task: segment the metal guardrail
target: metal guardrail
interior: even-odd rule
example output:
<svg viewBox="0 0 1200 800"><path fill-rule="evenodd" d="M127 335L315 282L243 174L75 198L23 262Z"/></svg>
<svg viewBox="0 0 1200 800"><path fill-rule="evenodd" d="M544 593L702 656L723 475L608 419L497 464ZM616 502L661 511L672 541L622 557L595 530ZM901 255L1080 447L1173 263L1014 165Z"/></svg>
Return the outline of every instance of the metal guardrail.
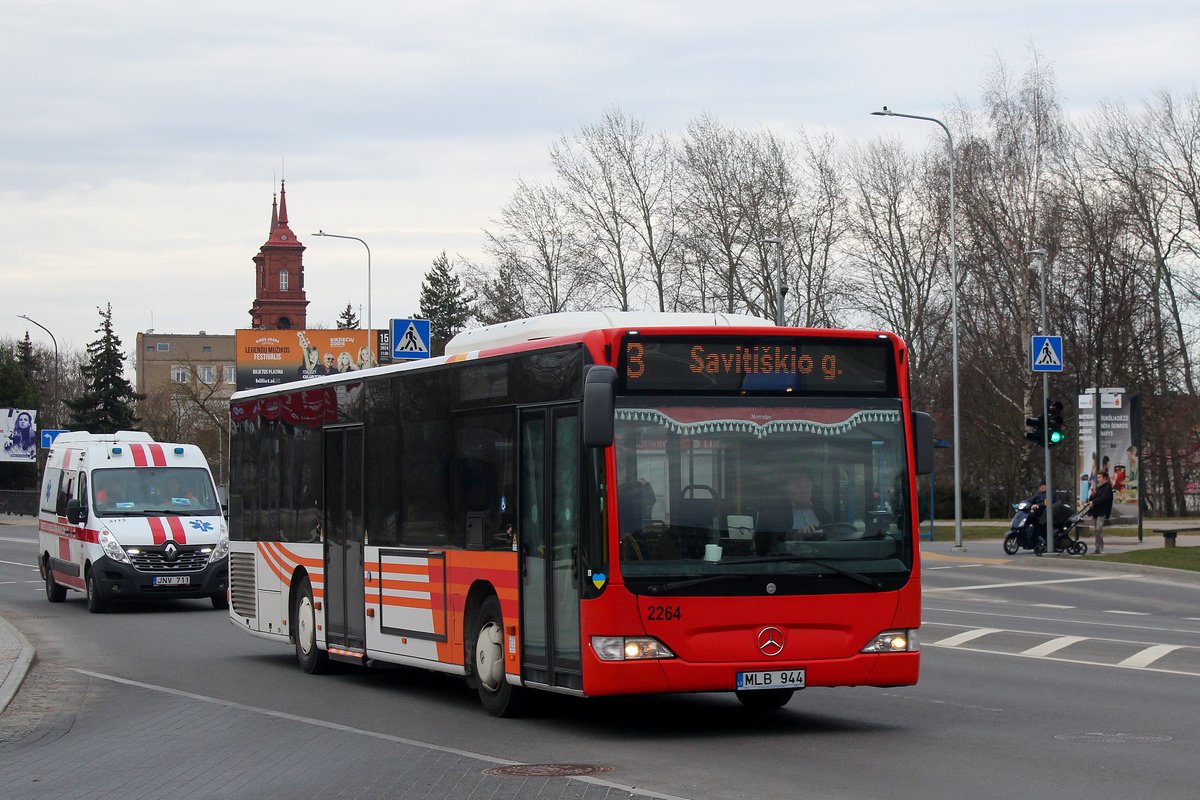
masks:
<svg viewBox="0 0 1200 800"><path fill-rule="evenodd" d="M35 490L0 490L0 513L12 515L25 515L36 516L38 512L38 502L39 492Z"/></svg>

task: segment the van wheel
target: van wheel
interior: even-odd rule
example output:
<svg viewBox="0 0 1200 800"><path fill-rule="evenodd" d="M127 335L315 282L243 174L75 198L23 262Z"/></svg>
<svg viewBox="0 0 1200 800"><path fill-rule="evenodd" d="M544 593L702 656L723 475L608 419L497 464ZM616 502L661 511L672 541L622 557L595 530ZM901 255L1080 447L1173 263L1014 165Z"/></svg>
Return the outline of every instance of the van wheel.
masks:
<svg viewBox="0 0 1200 800"><path fill-rule="evenodd" d="M491 716L510 717L519 716L527 706L527 690L509 683L506 678L503 618L499 601L495 596L491 596L482 605L479 612L477 633L473 643L474 676L482 705Z"/></svg>
<svg viewBox="0 0 1200 800"><path fill-rule="evenodd" d="M85 578L85 586L87 605L88 611L95 614L104 613L107 609L107 601L100 597L96 580L94 576L94 570L88 569Z"/></svg>
<svg viewBox="0 0 1200 800"><path fill-rule="evenodd" d="M64 602L67 592L67 588L58 584L54 581L47 559L42 562L42 571L45 582L45 588L47 600L52 603L60 603Z"/></svg>
<svg viewBox="0 0 1200 800"><path fill-rule="evenodd" d="M747 708L753 710L772 710L781 708L790 701L794 693L794 689L762 689L764 690L735 691L738 700Z"/></svg>
<svg viewBox="0 0 1200 800"><path fill-rule="evenodd" d="M292 636L299 665L307 674L320 674L326 671L328 664L328 657L326 652L319 649L316 643L315 607L310 579L305 575L297 586L295 603L292 612Z"/></svg>
<svg viewBox="0 0 1200 800"><path fill-rule="evenodd" d="M215 594L211 596L211 602L215 610L227 610L229 606L228 597L223 593L219 594Z"/></svg>

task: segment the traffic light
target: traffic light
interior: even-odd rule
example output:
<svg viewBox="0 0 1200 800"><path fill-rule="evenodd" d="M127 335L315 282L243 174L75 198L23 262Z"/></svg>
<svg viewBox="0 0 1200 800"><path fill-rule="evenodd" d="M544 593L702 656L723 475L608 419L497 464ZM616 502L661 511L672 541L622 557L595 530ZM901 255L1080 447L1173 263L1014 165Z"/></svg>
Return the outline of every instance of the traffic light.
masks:
<svg viewBox="0 0 1200 800"><path fill-rule="evenodd" d="M1037 416L1035 417L1028 417L1025 424L1029 429L1025 435L1026 439L1040 446L1044 444L1044 434L1045 416Z"/></svg>
<svg viewBox="0 0 1200 800"><path fill-rule="evenodd" d="M1047 404L1047 413L1045 419L1045 423L1047 427L1049 446L1053 447L1061 443L1065 438L1065 434L1062 429L1063 427L1063 419L1061 415L1063 404L1056 400L1050 400Z"/></svg>

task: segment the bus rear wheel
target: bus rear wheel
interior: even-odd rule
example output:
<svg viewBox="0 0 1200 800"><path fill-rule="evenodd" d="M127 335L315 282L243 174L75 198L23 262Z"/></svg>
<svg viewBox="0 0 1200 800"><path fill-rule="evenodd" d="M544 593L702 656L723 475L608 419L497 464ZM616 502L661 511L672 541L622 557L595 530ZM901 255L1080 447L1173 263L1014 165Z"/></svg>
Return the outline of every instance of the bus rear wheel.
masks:
<svg viewBox="0 0 1200 800"><path fill-rule="evenodd" d="M483 603L479 612L477 633L474 640L473 654L474 675L481 704L490 715L500 717L511 717L520 715L525 708L527 689L509 684L505 672L505 655L503 617L498 599L493 595Z"/></svg>
<svg viewBox="0 0 1200 800"><path fill-rule="evenodd" d="M299 665L307 674L321 674L326 670L328 663L327 653L319 649L316 642L315 608L310 579L305 575L298 584L291 616L292 636Z"/></svg>
<svg viewBox="0 0 1200 800"><path fill-rule="evenodd" d="M45 587L47 600L52 603L63 603L66 597L67 590L64 586L57 584L53 577L48 561L48 557L42 562L42 571L45 582Z"/></svg>
<svg viewBox="0 0 1200 800"><path fill-rule="evenodd" d="M790 701L794 693L794 689L762 689L764 690L735 691L738 700L747 708L753 710L774 710L782 707Z"/></svg>

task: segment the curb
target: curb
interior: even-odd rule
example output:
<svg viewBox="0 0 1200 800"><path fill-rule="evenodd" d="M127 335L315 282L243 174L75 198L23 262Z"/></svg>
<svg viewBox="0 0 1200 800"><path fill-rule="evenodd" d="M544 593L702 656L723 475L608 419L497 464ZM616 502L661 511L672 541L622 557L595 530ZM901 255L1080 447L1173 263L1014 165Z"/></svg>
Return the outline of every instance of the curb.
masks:
<svg viewBox="0 0 1200 800"><path fill-rule="evenodd" d="M18 655L13 661L6 676L0 686L0 712L4 711L16 694L29 670L36 654L36 650L28 641L21 632L0 616L0 637L8 637L16 641L20 646L20 651Z"/></svg>

